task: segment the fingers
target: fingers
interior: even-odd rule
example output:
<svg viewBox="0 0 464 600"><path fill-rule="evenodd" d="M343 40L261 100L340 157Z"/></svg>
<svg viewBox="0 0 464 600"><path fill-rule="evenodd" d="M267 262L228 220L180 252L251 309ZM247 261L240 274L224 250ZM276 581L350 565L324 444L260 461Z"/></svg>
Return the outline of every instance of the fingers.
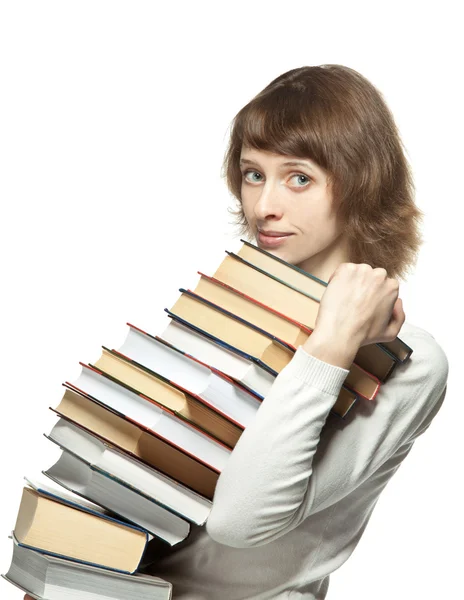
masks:
<svg viewBox="0 0 464 600"><path fill-rule="evenodd" d="M336 272L336 269L330 276L327 282L328 283L330 283L334 276Z"/></svg>

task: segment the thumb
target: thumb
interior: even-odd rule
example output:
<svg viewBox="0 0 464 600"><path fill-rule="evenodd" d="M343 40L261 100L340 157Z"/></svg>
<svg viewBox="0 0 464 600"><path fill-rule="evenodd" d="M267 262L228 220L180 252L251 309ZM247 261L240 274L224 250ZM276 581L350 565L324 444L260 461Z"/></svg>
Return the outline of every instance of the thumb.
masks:
<svg viewBox="0 0 464 600"><path fill-rule="evenodd" d="M405 314L404 312L402 299L398 297L393 308L392 315L397 321L403 321L404 323L405 318Z"/></svg>
<svg viewBox="0 0 464 600"><path fill-rule="evenodd" d="M393 308L390 320L387 328L388 330L388 335L393 338L397 337L398 334L405 320L405 314L403 308L403 303L401 298L397 298Z"/></svg>

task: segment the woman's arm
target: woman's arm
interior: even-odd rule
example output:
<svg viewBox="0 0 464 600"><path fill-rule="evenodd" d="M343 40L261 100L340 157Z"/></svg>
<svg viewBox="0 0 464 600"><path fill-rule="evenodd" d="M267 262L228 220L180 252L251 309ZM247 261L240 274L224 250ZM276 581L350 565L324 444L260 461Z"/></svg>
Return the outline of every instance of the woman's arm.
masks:
<svg viewBox="0 0 464 600"><path fill-rule="evenodd" d="M230 457L218 481L212 509L206 525L208 533L216 542L235 547L253 547L273 541L298 526L304 519L344 498L373 475L397 452L405 456L415 437L425 430L444 397L448 370L446 356L433 338L425 333L408 339L414 349L413 359L398 367L391 379L382 387L375 401L359 401L344 422L333 415L327 432L321 431L347 372L342 368L323 362L308 354L300 347L292 360L279 375L259 410L255 421L245 430ZM378 476L375 485L382 485L383 476Z"/></svg>
<svg viewBox="0 0 464 600"><path fill-rule="evenodd" d="M312 460L316 450L323 425L336 399L349 370L328 364L309 355L300 346L291 361L278 376L258 411L255 420L244 431L218 480L212 509L206 525L209 535L218 542L235 547L245 547L259 545L275 539L298 524L298 514L311 493L310 480L312 473Z"/></svg>
<svg viewBox="0 0 464 600"><path fill-rule="evenodd" d="M352 409L345 426L333 427L328 436L322 430L348 372L348 367L359 346L395 338L405 320L396 282L387 278L385 270L345 263L336 270L322 299L314 332L278 376L258 411L255 421L244 431L218 480L212 509L206 526L210 536L218 542L235 547L258 546L274 540L293 529L307 517L346 496L372 475L397 451L405 455L403 446L426 427L425 421L443 396L448 367L445 355L433 338L425 332L415 343L413 359L397 367L395 374L381 389L375 401L366 401Z"/></svg>

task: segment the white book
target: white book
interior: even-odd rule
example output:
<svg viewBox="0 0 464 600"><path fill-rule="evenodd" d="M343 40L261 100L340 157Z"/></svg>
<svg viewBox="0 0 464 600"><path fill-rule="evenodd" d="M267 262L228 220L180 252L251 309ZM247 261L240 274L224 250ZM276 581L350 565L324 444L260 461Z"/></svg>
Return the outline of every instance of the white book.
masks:
<svg viewBox="0 0 464 600"><path fill-rule="evenodd" d="M138 394L115 382L82 363L82 373L76 381L66 385L89 396L107 407L145 427L164 439L172 443L220 472L223 468L231 453L231 449L160 405Z"/></svg>
<svg viewBox="0 0 464 600"><path fill-rule="evenodd" d="M172 584L159 578L148 575L136 574L128 575L76 562L45 554L19 545L13 536L13 552L10 566L8 571L3 577L8 581L36 599L57 600L170 600L172 596Z"/></svg>
<svg viewBox="0 0 464 600"><path fill-rule="evenodd" d="M260 401L252 394L240 388L231 381L216 373L210 368L183 354L181 349L174 349L161 341L137 328L129 325L129 331L125 341L117 351L146 368L164 377L203 399L227 416L244 427L252 422L260 405Z"/></svg>
<svg viewBox="0 0 464 600"><path fill-rule="evenodd" d="M61 418L57 422L47 438L59 445L62 449L73 454L90 465L95 469L107 474L106 479L112 478L116 479L120 487L112 488L114 493L126 497L124 502L128 502L135 498L122 488L131 489L196 524L201 525L205 523L212 506L212 501L207 499L149 466L102 441L98 438L72 423ZM65 476L63 469L70 468L69 458L62 458L62 462L53 470L53 477L61 479ZM107 495L110 487L109 481L105 481ZM119 498L115 497L114 503L119 502ZM93 501L99 503L93 498L89 498ZM100 484L104 481L100 478Z"/></svg>
<svg viewBox="0 0 464 600"><path fill-rule="evenodd" d="M160 337L179 349L190 354L197 359L221 371L231 378L236 380L263 398L267 395L275 379L273 375L252 361L243 357L179 322L172 320Z"/></svg>
<svg viewBox="0 0 464 600"><path fill-rule="evenodd" d="M156 498L150 498L134 489L122 485L109 474L105 472L97 470L77 456L64 450L56 463L42 473L78 497L80 495L130 521L173 546L186 538L191 530L188 522L161 505Z"/></svg>

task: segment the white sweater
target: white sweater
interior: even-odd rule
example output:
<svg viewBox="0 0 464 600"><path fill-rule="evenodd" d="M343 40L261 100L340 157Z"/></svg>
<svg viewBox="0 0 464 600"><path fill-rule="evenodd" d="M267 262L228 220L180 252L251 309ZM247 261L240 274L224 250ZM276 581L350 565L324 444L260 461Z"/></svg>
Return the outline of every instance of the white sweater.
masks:
<svg viewBox="0 0 464 600"><path fill-rule="evenodd" d="M278 376L258 412L255 420L243 433L218 481L211 514L205 527L194 527L188 538L169 555L153 566L152 573L173 582L175 600L236 600L295 599L322 600L326 596L330 574L344 563L357 545L381 492L411 449L416 438L425 431L440 407L446 392L448 362L445 354L433 337L421 328L405 323L399 337L414 349L408 363L399 365L373 401L359 399L344 420L329 412L349 371L318 360L299 347L291 361Z"/></svg>

